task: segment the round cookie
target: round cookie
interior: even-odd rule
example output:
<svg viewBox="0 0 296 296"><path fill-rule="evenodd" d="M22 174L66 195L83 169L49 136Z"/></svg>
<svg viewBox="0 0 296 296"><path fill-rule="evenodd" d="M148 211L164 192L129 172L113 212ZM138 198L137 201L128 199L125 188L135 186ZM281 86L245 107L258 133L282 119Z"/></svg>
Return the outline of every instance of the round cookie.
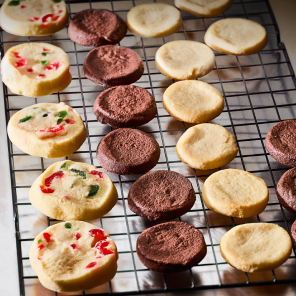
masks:
<svg viewBox="0 0 296 296"><path fill-rule="evenodd" d="M24 152L34 156L38 156L48 158L58 158L67 156L77 150L83 143L87 136L87 132L79 113L75 110L63 103L56 104L48 103L40 103L26 108L19 111L12 116L8 124L7 131L11 142Z"/></svg>
<svg viewBox="0 0 296 296"><path fill-rule="evenodd" d="M157 171L150 172L139 178L131 187L128 196L128 205L131 211L135 212L138 215L146 218L152 221L167 220L174 219L186 213L191 209L195 202L195 193L191 182L182 175L172 171L159 170Z"/></svg>
<svg viewBox="0 0 296 296"><path fill-rule="evenodd" d="M160 148L156 140L151 136L137 129L123 128L121 129L117 129L107 134L100 142L97 148L97 157L98 161L103 168L108 171L116 174L129 175L133 175L146 173L156 165L160 156Z"/></svg>
<svg viewBox="0 0 296 296"><path fill-rule="evenodd" d="M179 81L169 86L164 93L163 98L163 106L169 114L178 120L191 123L204 123L210 121L218 116L222 113L224 106L224 99L220 92L210 85L202 81L190 80L185 81Z"/></svg>
<svg viewBox="0 0 296 296"><path fill-rule="evenodd" d="M3 81L10 89L13 93L29 97L37 97L47 95L64 90L71 82L72 77L69 71L70 66L67 54L60 48L50 44L44 43L24 43L10 48L5 54L1 63L1 72Z"/></svg>
<svg viewBox="0 0 296 296"><path fill-rule="evenodd" d="M180 27L182 23L182 19L181 14L178 9L173 6L163 3L146 3L133 7L128 13L126 19L126 23L129 30L133 35L145 38L161 38L166 37L176 32Z"/></svg>
<svg viewBox="0 0 296 296"><path fill-rule="evenodd" d="M265 182L260 178L248 172L236 169L227 169L216 172L207 178L202 188L202 197L204 202L209 209L224 215L232 217L245 218L260 214L265 208L268 202L269 192Z"/></svg>
<svg viewBox="0 0 296 296"><path fill-rule="evenodd" d="M213 49L226 54L237 55L251 55L257 53L263 49L266 45L268 40L266 31L264 27L257 23L253 21L245 19L239 18L226 18L228 19L223 19L216 22L211 25L206 32L205 37L205 43Z"/></svg>
<svg viewBox="0 0 296 296"><path fill-rule="evenodd" d="M295 249L296 247L296 221L294 221L293 225L292 223L291 232L291 238Z"/></svg>
<svg viewBox="0 0 296 296"><path fill-rule="evenodd" d="M295 187L296 181L295 183L296 175L296 168L292 168L284 173L277 184L276 191L277 196L279 201L281 205L289 211L293 213L296 213L296 185Z"/></svg>
<svg viewBox="0 0 296 296"><path fill-rule="evenodd" d="M106 87L110 87L120 85L127 85L135 82L141 77L144 72L144 67L143 62L140 56L134 51L128 48L119 46L109 45L105 45L94 49L89 52L84 62L83 67L83 72L86 77L93 82L99 85Z"/></svg>
<svg viewBox="0 0 296 296"><path fill-rule="evenodd" d="M292 167L296 167L296 120L286 120L278 123L270 129L267 135L265 140L265 144L266 148L271 156L277 161L282 164Z"/></svg>
<svg viewBox="0 0 296 296"><path fill-rule="evenodd" d="M107 124L115 128L140 126L149 122L155 117L157 110L155 99L148 91L140 87L132 85L125 86L119 86L110 88L102 92L97 98L94 104L93 111L96 116L98 121L104 124Z"/></svg>
<svg viewBox="0 0 296 296"><path fill-rule="evenodd" d="M3 30L11 34L21 36L35 36L50 35L63 29L67 25L69 17L65 2L62 0L28 0L24 1L18 0L5 0L0 11L0 24Z"/></svg>
<svg viewBox="0 0 296 296"><path fill-rule="evenodd" d="M215 17L223 13L231 6L232 2L232 0L210 0L212 1L206 0L175 0L175 6L182 10L193 14L200 17Z"/></svg>
<svg viewBox="0 0 296 296"><path fill-rule="evenodd" d="M220 245L220 252L227 263L236 268L245 272L252 272L272 270L283 264L290 256L292 249L292 243L289 234L282 228L275 224L269 223L246 223L248 224L239 225L234 227L230 230L221 238Z"/></svg>
<svg viewBox="0 0 296 296"><path fill-rule="evenodd" d="M237 147L235 138L228 130L221 126L207 123L203 123L190 128L181 136L176 145L176 152L181 161L193 168L203 170L215 169L231 162L235 157L239 149Z"/></svg>
<svg viewBox="0 0 296 296"><path fill-rule="evenodd" d="M75 162L68 160L54 163L45 170L34 182L30 190L29 195L30 200L33 206L49 217L60 220L80 220L84 221L98 219L110 211L115 205L118 199L118 195L115 187L108 175L102 171L91 165L85 163Z"/></svg>
<svg viewBox="0 0 296 296"><path fill-rule="evenodd" d="M160 72L169 78L182 80L191 79L195 79L203 76L209 73L214 67L215 57L213 51L207 46L201 43L193 41L183 40L169 42L163 45L157 50L155 58L155 62L157 67Z"/></svg>
<svg viewBox="0 0 296 296"><path fill-rule="evenodd" d="M189 224L182 222L166 222L147 229L141 233L137 240L136 249L138 257L145 266L151 270L162 273L170 273L183 271L197 265L206 256L207 248L202 233Z"/></svg>
<svg viewBox="0 0 296 296"><path fill-rule="evenodd" d="M104 9L90 9L79 12L72 19L69 24L68 31L69 38L74 42L83 46L88 46L97 47L103 45L111 44L115 44L121 41L126 35L127 29L125 22L116 14L108 10Z"/></svg>
<svg viewBox="0 0 296 296"><path fill-rule="evenodd" d="M108 282L115 276L117 269L117 265L118 255L116 246L114 242L106 231L94 225L85 222L77 221L70 221L56 224L47 228L36 237L30 249L30 262L42 285L48 289L59 292L72 292L90 289Z"/></svg>

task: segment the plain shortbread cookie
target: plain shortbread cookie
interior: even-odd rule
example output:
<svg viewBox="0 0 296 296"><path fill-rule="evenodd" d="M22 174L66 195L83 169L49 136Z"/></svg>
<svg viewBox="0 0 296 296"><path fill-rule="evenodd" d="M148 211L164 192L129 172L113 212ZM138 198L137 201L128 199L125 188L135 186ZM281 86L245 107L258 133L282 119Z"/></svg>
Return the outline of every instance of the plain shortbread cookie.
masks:
<svg viewBox="0 0 296 296"><path fill-rule="evenodd" d="M210 85L201 81L189 80L187 81L179 81L169 86L166 90L163 96L163 106L170 115L179 120L191 123L204 123L209 121L220 115L224 107L224 99L220 92Z"/></svg>
<svg viewBox="0 0 296 296"><path fill-rule="evenodd" d="M235 138L228 130L221 126L215 124L203 123L190 128L181 136L176 145L176 152L181 161L196 169L205 170L214 169L227 164L234 159L239 149L237 147Z"/></svg>
<svg viewBox="0 0 296 296"><path fill-rule="evenodd" d="M178 30L182 23L182 19L181 14L178 9L170 5L163 3L147 3L145 4L137 5L130 10L127 15L126 22L128 28L130 32L136 36L147 38L162 38L170 35Z"/></svg>
<svg viewBox="0 0 296 296"><path fill-rule="evenodd" d="M220 253L227 262L234 267L245 272L251 272L271 270L283 264L290 256L292 249L292 244L291 239L287 231L275 224L269 223L250 223L237 226L228 231L221 239L220 244Z"/></svg>
<svg viewBox="0 0 296 296"><path fill-rule="evenodd" d="M237 55L251 55L259 52L266 46L267 42L267 34L265 28L259 24L253 21L245 19L239 18L226 18L228 19L223 19L216 22L211 25L206 32L205 37L205 43L213 49L226 54Z"/></svg>
<svg viewBox="0 0 296 296"><path fill-rule="evenodd" d="M72 292L90 289L103 284L109 281L115 276L117 269L117 263L118 255L116 246L114 242L106 231L94 225L85 222L77 221L69 221L56 224L47 228L36 237L30 249L30 262L40 281L43 286L51 290L61 292Z"/></svg>
<svg viewBox="0 0 296 296"><path fill-rule="evenodd" d="M202 188L202 197L204 202L209 209L224 215L233 217L246 218L260 214L265 208L268 202L269 192L265 182L260 178L246 171L235 169L227 169L216 172L207 178Z"/></svg>

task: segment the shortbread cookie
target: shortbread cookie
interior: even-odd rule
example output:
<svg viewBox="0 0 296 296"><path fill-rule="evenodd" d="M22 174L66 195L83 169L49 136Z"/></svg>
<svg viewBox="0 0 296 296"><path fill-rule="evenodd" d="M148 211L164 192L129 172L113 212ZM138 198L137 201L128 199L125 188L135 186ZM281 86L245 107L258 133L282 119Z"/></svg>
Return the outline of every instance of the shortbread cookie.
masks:
<svg viewBox="0 0 296 296"><path fill-rule="evenodd" d="M227 164L234 159L239 149L237 147L235 138L228 130L221 126L215 124L203 123L189 128L179 139L176 146L176 152L181 161L189 165L190 167L202 170L214 169Z"/></svg>
<svg viewBox="0 0 296 296"><path fill-rule="evenodd" d="M108 171L116 174L129 175L133 175L146 173L156 165L160 156L160 148L156 140L151 136L137 129L121 128L122 129L117 129L107 134L100 142L97 148L97 157L98 161L103 168Z"/></svg>
<svg viewBox="0 0 296 296"><path fill-rule="evenodd" d="M144 71L144 67L143 62L140 56L134 51L128 48L119 46L109 45L105 45L94 49L89 52L84 62L83 67L83 72L86 77L93 82L99 85L106 87L110 87L120 85L127 85L136 82L142 75Z"/></svg>
<svg viewBox="0 0 296 296"><path fill-rule="evenodd" d="M296 250L296 221L294 221L293 225L292 223L291 232L291 236L294 247Z"/></svg>
<svg viewBox="0 0 296 296"><path fill-rule="evenodd" d="M68 24L68 13L65 2L62 0L5 0L0 11L0 24L3 30L11 34L22 36L35 36L50 35L63 29Z"/></svg>
<svg viewBox="0 0 296 296"><path fill-rule="evenodd" d="M102 92L97 98L94 104L93 111L96 116L98 121L104 124L107 124L115 128L126 127L136 127L147 123L155 117L157 110L155 99L146 89L133 85L128 85L124 86L119 86L110 88Z"/></svg>
<svg viewBox="0 0 296 296"><path fill-rule="evenodd" d="M94 225L85 222L77 221L69 221L56 224L47 228L36 237L30 249L30 262L42 285L48 289L59 292L72 292L90 289L103 284L109 281L115 276L117 269L117 263L118 255L116 246L114 242L106 231Z"/></svg>
<svg viewBox="0 0 296 296"><path fill-rule="evenodd" d="M296 167L296 120L286 120L278 123L270 129L267 135L265 140L265 144L266 148L271 156L277 161L282 164L292 167Z"/></svg>
<svg viewBox="0 0 296 296"><path fill-rule="evenodd" d="M127 27L124 21L116 14L108 10L104 9L89 9L80 12L75 15L72 19L69 24L68 31L69 38L74 42L83 46L88 46L97 47L103 45L111 44L115 44L121 41L125 36L127 31Z"/></svg>
<svg viewBox="0 0 296 296"><path fill-rule="evenodd" d="M128 196L128 205L130 209L138 215L146 218L152 221L165 220L169 220L174 219L186 213L191 209L195 202L195 193L191 182L186 178L180 174L172 171L159 170L157 171L150 172L139 178L131 187Z"/></svg>
<svg viewBox="0 0 296 296"><path fill-rule="evenodd" d="M115 205L118 199L118 195L115 187L108 175L104 172L91 165L85 163L75 162L68 160L55 163L48 167L34 182L29 193L29 197L32 204L34 206L47 216L60 220L82 220L84 221L98 219L110 211Z"/></svg>
<svg viewBox="0 0 296 296"><path fill-rule="evenodd" d="M232 266L245 272L251 272L271 270L276 268L284 263L290 256L292 249L292 243L289 235L287 231L275 224L269 223L250 223L236 226L230 230L221 238L220 245L220 252L224 259Z"/></svg>
<svg viewBox="0 0 296 296"><path fill-rule="evenodd" d="M167 273L178 272L186 270L197 265L206 256L207 248L202 233L189 224L182 222L166 222L147 229L141 233L137 240L136 250L139 258L146 267L156 272Z"/></svg>
<svg viewBox="0 0 296 296"><path fill-rule="evenodd" d="M181 14L178 9L173 6L163 3L145 3L134 7L129 11L127 15L126 22L128 28L130 32L136 36L147 38L161 38L166 37L176 32L180 27L182 23L182 19Z"/></svg>
<svg viewBox="0 0 296 296"><path fill-rule="evenodd" d="M210 85L201 81L190 80L186 81L179 81L169 86L166 90L163 96L163 106L170 115L179 120L191 123L204 123L210 121L218 116L222 113L224 106L224 99L220 92Z"/></svg>
<svg viewBox="0 0 296 296"><path fill-rule="evenodd" d="M207 178L202 188L202 197L204 202L209 209L224 215L233 217L246 218L260 214L265 208L268 202L269 192L264 180L248 172L236 169L227 169L216 172Z"/></svg>
<svg viewBox="0 0 296 296"><path fill-rule="evenodd" d="M214 67L215 57L213 51L207 46L199 42L184 40L175 41L169 42L163 45L157 50L155 58L155 62L158 69L161 73L165 75L169 78L182 80L191 79L195 79L203 76L209 73Z"/></svg>
<svg viewBox="0 0 296 296"><path fill-rule="evenodd" d="M268 40L266 31L264 27L257 23L253 21L245 19L237 18L229 18L227 19L223 19L216 22L211 25L206 32L205 37L205 43L213 49L226 54L237 55L251 55L257 53L263 49L266 45Z"/></svg>
<svg viewBox="0 0 296 296"><path fill-rule="evenodd" d="M200 17L215 17L223 13L231 6L232 0L179 0L175 0L175 6L179 8L180 9L193 14Z"/></svg>
<svg viewBox="0 0 296 296"><path fill-rule="evenodd" d="M36 97L48 95L57 92L61 91L67 87L71 83L72 77L69 71L70 64L68 56L62 49L53 45L45 43L23 43L9 49L5 54L1 64L1 72L3 81L13 93L29 97Z"/></svg>
<svg viewBox="0 0 296 296"><path fill-rule="evenodd" d="M78 112L69 106L62 103L57 104L47 103L40 103L21 110L12 116L8 124L8 135L12 143L24 152L34 156L38 156L48 158L58 158L66 156L76 151L83 143L87 136L87 132L80 116Z"/></svg>

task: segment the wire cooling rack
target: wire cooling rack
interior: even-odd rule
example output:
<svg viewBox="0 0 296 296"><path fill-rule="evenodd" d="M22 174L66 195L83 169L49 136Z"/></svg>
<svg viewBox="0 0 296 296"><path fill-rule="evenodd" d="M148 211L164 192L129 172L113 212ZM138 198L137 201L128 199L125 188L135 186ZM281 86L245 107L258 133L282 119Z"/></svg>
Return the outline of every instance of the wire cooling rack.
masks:
<svg viewBox="0 0 296 296"><path fill-rule="evenodd" d="M130 186L140 176L120 176L109 174L116 186L119 194L119 202L106 216L92 222L108 231L117 245L119 253L118 272L111 282L86 292L74 293L72 295L108 295L112 294L131 295L165 292L254 286L296 282L295 249L285 264L273 271L250 274L244 273L233 268L226 263L219 252L219 243L221 238L229 229L238 224L258 221L276 223L289 231L295 216L281 207L275 195L275 187L278 180L287 168L271 158L265 149L264 139L269 129L280 120L295 118L296 104L296 81L284 44L280 42L279 31L268 0L233 0L233 5L220 17L202 19L182 11L183 25L177 33L162 39L141 39L128 33L119 44L133 49L143 58L146 73L135 84L145 88L155 96L159 113L151 122L138 128L155 137L161 148L161 156L155 170L163 169L176 171L187 177L192 182L198 199L191 211L181 217L180 220L192 224L204 234L207 245L207 257L197 266L183 273L164 275L155 273L148 270L139 260L135 251L136 239L143 230L154 225L153 223L132 213L128 208L126 199ZM264 179L270 191L270 199L265 211L256 217L245 219L232 218L221 215L207 209L201 200L201 189L204 179L214 171L196 171L181 162L176 155L175 146L178 139L190 125L173 119L162 107L162 94L173 81L160 74L155 65L155 54L157 49L166 42L174 40L185 39L203 42L206 29L214 22L224 17L240 17L253 20L263 25L267 30L269 39L268 44L259 54L238 57L216 53L216 68L200 80L210 83L222 93L225 99L225 108L222 114L211 122L222 125L234 134L240 149L236 158L229 164L221 168L236 168L246 170ZM24 42L48 42L63 48L69 55L73 80L69 87L62 92L39 98L31 98L15 95L3 85L6 121L17 111L32 104L43 102L64 102L77 110L82 117L88 132L87 140L78 151L67 158L93 164L99 167L95 154L96 148L101 138L111 130L109 126L98 123L92 111L92 107L96 98L103 89L85 78L82 71L83 62L90 48L83 47L69 41L66 28L51 36L30 38L13 36L1 30L1 45L5 52L9 47ZM31 205L28 198L29 189L34 180L51 164L61 159L44 159L30 156L25 154L9 142L8 150L9 156L20 288L20 295L63 295L45 289L40 284L28 261L29 247L37 234L57 221L45 216ZM67 0L67 4L71 17L79 11L90 8L104 8L114 11L124 19L128 11L135 5L151 1L114 0L110 1L85 1ZM172 5L173 0L161 0Z"/></svg>

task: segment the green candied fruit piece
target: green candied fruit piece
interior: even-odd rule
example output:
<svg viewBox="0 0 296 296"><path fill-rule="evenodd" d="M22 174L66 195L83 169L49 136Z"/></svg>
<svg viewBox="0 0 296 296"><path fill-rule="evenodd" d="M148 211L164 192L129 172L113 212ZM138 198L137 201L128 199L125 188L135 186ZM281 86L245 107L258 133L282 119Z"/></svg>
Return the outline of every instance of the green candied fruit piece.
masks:
<svg viewBox="0 0 296 296"><path fill-rule="evenodd" d="M67 163L69 162L65 161L60 168L63 169L67 167Z"/></svg>
<svg viewBox="0 0 296 296"><path fill-rule="evenodd" d="M68 112L66 111L60 111L58 115L58 117L63 118L65 118L68 114Z"/></svg>
<svg viewBox="0 0 296 296"><path fill-rule="evenodd" d="M27 116L19 120L19 123L22 123L27 121L34 118L32 117L34 116L29 115L31 116Z"/></svg>
<svg viewBox="0 0 296 296"><path fill-rule="evenodd" d="M42 241L42 239L39 239L38 242L39 245Z"/></svg>
<svg viewBox="0 0 296 296"><path fill-rule="evenodd" d="M21 1L19 0L14 0L8 3L10 4L7 5L12 6L18 6L19 5Z"/></svg>
<svg viewBox="0 0 296 296"><path fill-rule="evenodd" d="M48 112L42 115L44 116L41 117L48 117L49 112L48 114Z"/></svg>
<svg viewBox="0 0 296 296"><path fill-rule="evenodd" d="M39 109L39 107L33 107L33 109Z"/></svg>
<svg viewBox="0 0 296 296"><path fill-rule="evenodd" d="M72 229L72 224L68 222L66 222L64 226L66 229Z"/></svg>
<svg viewBox="0 0 296 296"><path fill-rule="evenodd" d="M41 55L46 56L52 52L41 52Z"/></svg>
<svg viewBox="0 0 296 296"><path fill-rule="evenodd" d="M63 120L63 118L59 118L57 121L57 124L60 124Z"/></svg>
<svg viewBox="0 0 296 296"><path fill-rule="evenodd" d="M49 63L49 61L47 60L42 60L40 63L45 66L47 66Z"/></svg>
<svg viewBox="0 0 296 296"><path fill-rule="evenodd" d="M91 197L96 195L100 188L100 186L98 185L90 185L90 189L89 192L88 197Z"/></svg>
<svg viewBox="0 0 296 296"><path fill-rule="evenodd" d="M62 1L60 0L51 0L55 3L60 3Z"/></svg>
<svg viewBox="0 0 296 296"><path fill-rule="evenodd" d="M80 170L74 169L69 170L77 174L83 178L84 179L88 178L87 177L85 172Z"/></svg>

